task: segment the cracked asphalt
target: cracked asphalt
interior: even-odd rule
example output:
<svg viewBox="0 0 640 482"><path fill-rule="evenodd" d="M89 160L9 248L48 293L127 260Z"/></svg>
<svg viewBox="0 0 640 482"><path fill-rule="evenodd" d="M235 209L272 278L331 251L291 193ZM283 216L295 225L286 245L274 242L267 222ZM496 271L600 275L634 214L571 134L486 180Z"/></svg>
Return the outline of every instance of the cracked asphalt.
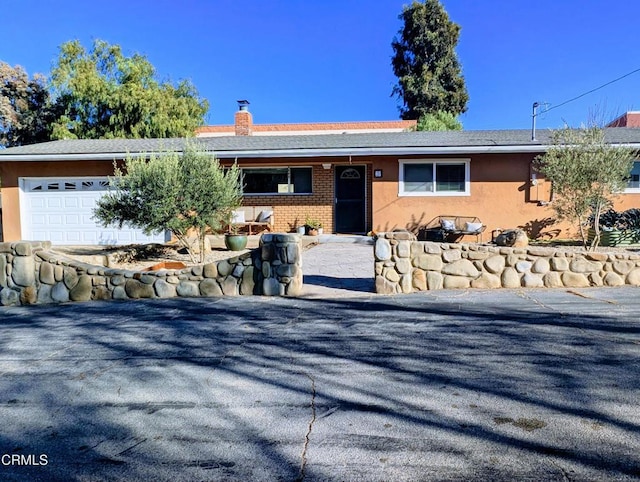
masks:
<svg viewBox="0 0 640 482"><path fill-rule="evenodd" d="M302 298L244 298L157 300L1 308L0 326L0 479L9 481L186 480L298 481L533 480L547 481L640 480L640 300L638 288L547 290L442 291L410 295L380 296L372 294L357 269L357 246L319 247L304 253L309 289ZM348 254L343 276L333 276L308 256L318 248ZM4 464L16 453L32 461L46 454L47 465Z"/></svg>

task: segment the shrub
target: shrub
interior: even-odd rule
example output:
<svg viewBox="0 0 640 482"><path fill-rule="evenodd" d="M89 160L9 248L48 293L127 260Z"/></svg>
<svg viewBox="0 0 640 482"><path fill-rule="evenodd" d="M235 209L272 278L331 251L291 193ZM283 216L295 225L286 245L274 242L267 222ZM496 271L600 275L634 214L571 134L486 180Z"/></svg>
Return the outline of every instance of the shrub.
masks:
<svg viewBox="0 0 640 482"><path fill-rule="evenodd" d="M129 225L141 229L147 234L168 230L186 247L191 258L195 263L194 248L188 241L188 236L196 235L199 243L200 263L205 260L204 239L208 229L217 230L225 226L233 210L241 204L241 184L239 168L235 165L228 169L222 167L212 153L200 150L196 143L186 143L183 153L167 152L148 157L127 158L123 171L116 166L114 178L110 178L111 190L97 202L94 217L104 225Z"/></svg>
<svg viewBox="0 0 640 482"><path fill-rule="evenodd" d="M548 179L552 182L553 196L552 206L559 218L573 221L577 224L584 247L587 248L587 238L585 229L590 220L595 230L595 236L590 248L595 249L600 240L599 228L600 216L611 206L613 198L626 187L633 163L638 153L631 147L611 145L605 140L605 130L594 126L581 129L564 128L552 134L552 145L544 155L536 158L535 167Z"/></svg>

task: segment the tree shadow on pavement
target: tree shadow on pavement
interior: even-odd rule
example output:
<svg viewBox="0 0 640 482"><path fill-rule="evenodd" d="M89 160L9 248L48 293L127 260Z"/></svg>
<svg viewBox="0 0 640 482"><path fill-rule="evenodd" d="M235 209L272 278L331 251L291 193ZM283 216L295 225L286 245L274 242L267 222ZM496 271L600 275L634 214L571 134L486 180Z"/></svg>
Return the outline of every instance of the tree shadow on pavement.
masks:
<svg viewBox="0 0 640 482"><path fill-rule="evenodd" d="M334 289L340 289L357 292L361 292L374 293L374 282L372 278L346 277L335 277L320 275L304 275L304 280L303 285L305 288L310 285L324 287Z"/></svg>
<svg viewBox="0 0 640 482"><path fill-rule="evenodd" d="M582 300L578 311L574 296L564 292L553 304L541 294L444 292L434 295L318 300L271 298L182 299L61 305L5 309L0 327L0 412L4 425L0 441L3 453L48 454L50 462L46 467L0 466L0 477L12 480L150 479L295 480L303 475L310 480L412 480L563 479L631 479L640 476L640 429L636 402L640 384L640 305L607 305L598 300Z"/></svg>

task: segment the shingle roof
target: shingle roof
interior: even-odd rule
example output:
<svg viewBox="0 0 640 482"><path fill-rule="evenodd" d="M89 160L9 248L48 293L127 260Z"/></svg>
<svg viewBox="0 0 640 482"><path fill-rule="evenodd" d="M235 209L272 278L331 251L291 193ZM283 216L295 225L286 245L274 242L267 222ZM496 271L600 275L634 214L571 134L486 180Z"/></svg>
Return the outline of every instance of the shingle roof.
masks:
<svg viewBox="0 0 640 482"><path fill-rule="evenodd" d="M260 152L267 156L271 150L276 155L286 151L291 155L298 151L314 152L329 155L332 150L370 151L379 149L384 150L395 150L413 148L427 152L432 149L443 148L475 148L476 152L485 149L490 151L497 147L503 147L502 151L509 151L511 147L520 151L543 152L550 142L551 131L541 130L537 132L535 141L531 141L531 130L480 130L433 132L411 132L276 136L241 136L194 138L189 140L224 157L225 152L229 155L239 155ZM89 140L63 140L16 147L0 150L0 159L17 156L37 156L115 154L130 153L134 154L156 152L167 150L182 150L187 139L111 139ZM607 128L606 133L607 141L614 144L640 144L640 129L626 128Z"/></svg>

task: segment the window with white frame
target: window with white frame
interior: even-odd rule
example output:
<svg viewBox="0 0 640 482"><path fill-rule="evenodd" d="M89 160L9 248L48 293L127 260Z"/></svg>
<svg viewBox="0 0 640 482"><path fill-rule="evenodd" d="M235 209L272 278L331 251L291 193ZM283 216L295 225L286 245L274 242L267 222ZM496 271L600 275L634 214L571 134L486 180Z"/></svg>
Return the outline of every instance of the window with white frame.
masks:
<svg viewBox="0 0 640 482"><path fill-rule="evenodd" d="M465 196L470 194L469 169L469 159L464 160L399 160L399 196Z"/></svg>
<svg viewBox="0 0 640 482"><path fill-rule="evenodd" d="M312 194L312 167L271 167L269 168L242 168L243 186L243 194Z"/></svg>
<svg viewBox="0 0 640 482"><path fill-rule="evenodd" d="M640 192L640 161L635 161L628 180L627 189L625 190L632 192Z"/></svg>

